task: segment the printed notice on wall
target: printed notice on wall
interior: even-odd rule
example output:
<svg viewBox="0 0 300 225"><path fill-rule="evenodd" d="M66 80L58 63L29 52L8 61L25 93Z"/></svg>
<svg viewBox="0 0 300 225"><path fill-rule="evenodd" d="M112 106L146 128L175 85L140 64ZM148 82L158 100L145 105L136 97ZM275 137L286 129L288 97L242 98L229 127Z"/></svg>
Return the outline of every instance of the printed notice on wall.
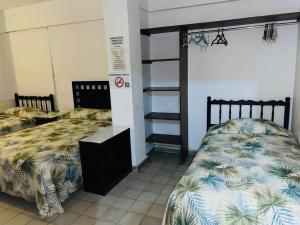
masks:
<svg viewBox="0 0 300 225"><path fill-rule="evenodd" d="M119 72L125 72L126 70L126 62L125 53L124 38L123 36L119 36L117 37L112 37L110 38L111 42L112 63L112 71Z"/></svg>
<svg viewBox="0 0 300 225"><path fill-rule="evenodd" d="M110 88L113 89L119 89L130 88L131 84L130 82L130 78L129 74L119 74L115 73L117 74L109 74L109 78Z"/></svg>

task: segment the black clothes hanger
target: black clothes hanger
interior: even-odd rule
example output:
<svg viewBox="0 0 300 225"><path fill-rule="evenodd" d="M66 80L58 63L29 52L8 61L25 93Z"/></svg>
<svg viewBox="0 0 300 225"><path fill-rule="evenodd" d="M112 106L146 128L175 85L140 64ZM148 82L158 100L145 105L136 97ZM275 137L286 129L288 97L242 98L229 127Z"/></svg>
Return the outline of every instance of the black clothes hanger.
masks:
<svg viewBox="0 0 300 225"><path fill-rule="evenodd" d="M226 46L228 45L228 42L224 34L224 29L222 29L222 34L220 39L218 40L218 44L222 44Z"/></svg>
<svg viewBox="0 0 300 225"><path fill-rule="evenodd" d="M220 30L218 30L218 33L216 37L212 42L211 46L216 45L218 45L218 41L221 37L220 34Z"/></svg>
<svg viewBox="0 0 300 225"><path fill-rule="evenodd" d="M213 41L211 45L213 46L214 45L223 45L227 46L228 44L228 42L226 38L224 33L224 29L222 29L222 33L220 36L220 30L218 30L218 32L217 36Z"/></svg>

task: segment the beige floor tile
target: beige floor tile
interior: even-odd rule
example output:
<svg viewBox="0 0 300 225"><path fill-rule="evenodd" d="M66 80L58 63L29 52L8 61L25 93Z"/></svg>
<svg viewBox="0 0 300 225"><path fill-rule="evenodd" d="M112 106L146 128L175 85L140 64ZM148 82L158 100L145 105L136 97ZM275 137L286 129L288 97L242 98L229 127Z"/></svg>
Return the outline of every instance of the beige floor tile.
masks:
<svg viewBox="0 0 300 225"><path fill-rule="evenodd" d="M116 225L113 223L108 222L101 220L97 220L94 225Z"/></svg>
<svg viewBox="0 0 300 225"><path fill-rule="evenodd" d="M168 185L175 187L174 186L176 185L178 185L176 184L180 181L178 180L180 179L170 178L167 184Z"/></svg>
<svg viewBox="0 0 300 225"><path fill-rule="evenodd" d="M121 197L117 199L112 205L112 207L119 209L121 209L126 210L130 208L134 202L134 200L126 198Z"/></svg>
<svg viewBox="0 0 300 225"><path fill-rule="evenodd" d="M154 202L158 195L157 193L149 192L144 192L139 196L138 200L141 201L150 202L150 203Z"/></svg>
<svg viewBox="0 0 300 225"><path fill-rule="evenodd" d="M154 176L153 174L146 174L142 172L137 173L139 174L138 179L139 180L148 182L152 180Z"/></svg>
<svg viewBox="0 0 300 225"><path fill-rule="evenodd" d="M161 225L162 223L162 219L152 218L154 217L145 216L142 221L140 225Z"/></svg>
<svg viewBox="0 0 300 225"><path fill-rule="evenodd" d="M109 209L108 209L101 219L101 220L112 223L118 223L122 218L126 212L127 211L119 209L111 208Z"/></svg>
<svg viewBox="0 0 300 225"><path fill-rule="evenodd" d="M82 200L94 203L95 202L99 200L102 196L91 193L85 193L81 200Z"/></svg>
<svg viewBox="0 0 300 225"><path fill-rule="evenodd" d="M136 201L131 207L129 210L130 211L142 214L145 214L143 215L147 214L147 213L150 208L152 204L150 203L140 201Z"/></svg>
<svg viewBox="0 0 300 225"><path fill-rule="evenodd" d="M158 175L170 177L174 171L173 170L165 169L163 169L163 168L159 170L157 174Z"/></svg>
<svg viewBox="0 0 300 225"><path fill-rule="evenodd" d="M84 212L83 214L87 216L99 219L103 218L102 217L109 208L110 207L106 206L94 204L95 205L93 205Z"/></svg>
<svg viewBox="0 0 300 225"><path fill-rule="evenodd" d="M26 224L34 218L28 217L30 216L19 214L21 215L19 215L15 217L6 224L7 225L24 225Z"/></svg>
<svg viewBox="0 0 300 225"><path fill-rule="evenodd" d="M117 224L124 225L139 225L142 220L144 216L143 215L131 212L127 212L123 217L119 223Z"/></svg>
<svg viewBox="0 0 300 225"><path fill-rule="evenodd" d="M165 206L167 205L167 200L168 202L169 195L166 195L162 194L160 195L159 195L156 199L154 203L157 204Z"/></svg>
<svg viewBox="0 0 300 225"><path fill-rule="evenodd" d="M139 180L137 180L131 185L129 186L132 188L136 188L137 189L144 190L148 184L148 182Z"/></svg>
<svg viewBox="0 0 300 225"><path fill-rule="evenodd" d="M55 225L68 225L73 223L80 215L80 214L68 211L67 211L63 214L58 216L53 222Z"/></svg>
<svg viewBox="0 0 300 225"><path fill-rule="evenodd" d="M152 180L153 182L165 185L165 183L166 185L169 179L169 177L165 176L156 175Z"/></svg>
<svg viewBox="0 0 300 225"><path fill-rule="evenodd" d="M145 189L145 191L148 191L156 193L161 193L162 189L163 191L164 186L163 184L155 183L149 183Z"/></svg>
<svg viewBox="0 0 300 225"><path fill-rule="evenodd" d="M118 185L112 189L108 194L111 195L119 196L127 190L127 188L119 185Z"/></svg>
<svg viewBox="0 0 300 225"><path fill-rule="evenodd" d="M76 203L72 205L69 209L71 211L76 213L80 213L80 214L82 213L92 205L92 203L90 202L79 200L81 201L74 202Z"/></svg>
<svg viewBox="0 0 300 225"><path fill-rule="evenodd" d="M165 211L166 207L164 206L158 205L156 204L152 204L151 208L150 209L147 214L149 216L159 219L163 219L163 218Z"/></svg>
<svg viewBox="0 0 300 225"><path fill-rule="evenodd" d="M30 221L25 225L48 225L48 223L43 221L39 219L34 219Z"/></svg>
<svg viewBox="0 0 300 225"><path fill-rule="evenodd" d="M160 169L161 168L153 167L146 167L142 169L141 168L141 172L143 172L147 174L156 174Z"/></svg>
<svg viewBox="0 0 300 225"><path fill-rule="evenodd" d="M118 196L110 195L105 195L107 196L103 196L95 202L97 204L106 206L110 206L114 203L112 202L115 202L117 198L118 200Z"/></svg>
<svg viewBox="0 0 300 225"><path fill-rule="evenodd" d="M19 214L15 212L8 209L6 209L1 212L0 213L0 225L3 225L7 223L7 222L11 220Z"/></svg>
<svg viewBox="0 0 300 225"><path fill-rule="evenodd" d="M62 207L66 210L67 210L78 201L80 200L73 198L71 198L69 199L63 203L62 202Z"/></svg>
<svg viewBox="0 0 300 225"><path fill-rule="evenodd" d="M73 225L94 225L96 223L96 219L85 216L80 216L79 218L75 220L76 221L71 224Z"/></svg>
<svg viewBox="0 0 300 225"><path fill-rule="evenodd" d="M142 190L138 189L130 188L128 189L120 196L123 197L135 200L139 197L142 192Z"/></svg>
<svg viewBox="0 0 300 225"><path fill-rule="evenodd" d="M163 189L161 193L162 194L169 195L173 192L174 188L173 186L167 185L163 188Z"/></svg>

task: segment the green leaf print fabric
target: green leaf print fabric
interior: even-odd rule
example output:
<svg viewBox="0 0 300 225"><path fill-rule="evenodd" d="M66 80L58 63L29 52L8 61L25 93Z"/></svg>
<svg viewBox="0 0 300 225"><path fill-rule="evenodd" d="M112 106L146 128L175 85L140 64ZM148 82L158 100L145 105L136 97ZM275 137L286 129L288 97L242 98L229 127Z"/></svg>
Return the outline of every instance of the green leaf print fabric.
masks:
<svg viewBox="0 0 300 225"><path fill-rule="evenodd" d="M16 132L24 129L32 127L35 125L35 121L33 118L29 118L17 116L15 116L3 113L0 113L0 136L12 133L12 132Z"/></svg>
<svg viewBox="0 0 300 225"><path fill-rule="evenodd" d="M61 205L68 197L72 193L76 191L82 183L82 175L79 150L79 140L92 134L99 130L111 125L111 120L90 120L68 119L61 120L21 131L0 137L0 191L13 196L19 197L31 202L35 202L42 217L49 217L56 213L63 213L64 211Z"/></svg>
<svg viewBox="0 0 300 225"><path fill-rule="evenodd" d="M210 130L204 139L200 149L189 168L177 185L169 198L163 224L168 225L280 225L295 225L300 224L300 150L294 137L282 128L278 133L261 132L251 133L251 129L255 127L252 132L259 129L255 126L262 126L261 130L265 130L265 121L259 125L257 119L252 124L250 120L246 121L251 128L247 132L232 132L235 128L235 124L230 121L220 126L215 127ZM270 128L279 128L274 123L266 122Z"/></svg>

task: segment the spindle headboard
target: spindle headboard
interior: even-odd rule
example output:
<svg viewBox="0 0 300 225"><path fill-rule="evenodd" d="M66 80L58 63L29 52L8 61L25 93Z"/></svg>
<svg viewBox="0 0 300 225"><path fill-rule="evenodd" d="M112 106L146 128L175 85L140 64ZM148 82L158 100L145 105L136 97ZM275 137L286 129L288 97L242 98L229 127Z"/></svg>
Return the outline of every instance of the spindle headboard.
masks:
<svg viewBox="0 0 300 225"><path fill-rule="evenodd" d="M253 106L258 106L260 109L260 117L261 119L265 119L264 114L264 106L268 106L272 108L271 117L271 121L275 122L274 121L275 115L275 107L284 107L284 120L283 118L284 123L283 126L287 129L289 128L290 108L291 97L286 97L285 101L278 101L274 100L268 101L263 101L243 100L239 100L235 101L231 100L228 101L224 100L214 100L213 101L211 97L207 97L207 129L217 124L212 124L212 106L215 105L219 106L219 115L218 120L220 125L222 122L222 106L228 106L229 110L228 114L229 116L228 120L232 119L232 106L238 106L239 114L239 118L242 118L242 114L243 106L248 106L249 112L249 118L253 118Z"/></svg>
<svg viewBox="0 0 300 225"><path fill-rule="evenodd" d="M16 107L27 107L39 109L43 111L48 113L49 112L55 111L55 108L54 95L50 94L49 96L23 96L16 94L15 95L15 103Z"/></svg>

